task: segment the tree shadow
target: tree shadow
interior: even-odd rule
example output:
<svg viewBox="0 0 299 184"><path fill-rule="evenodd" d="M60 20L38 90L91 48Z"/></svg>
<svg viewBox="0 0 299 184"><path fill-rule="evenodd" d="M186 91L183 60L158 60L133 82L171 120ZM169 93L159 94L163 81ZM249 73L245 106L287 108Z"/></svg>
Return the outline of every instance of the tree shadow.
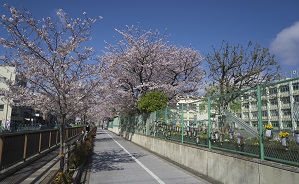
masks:
<svg viewBox="0 0 299 184"><path fill-rule="evenodd" d="M113 138L113 139L109 137L110 138L102 138L94 139L94 143L103 142L114 142L115 139L115 141L122 140L124 139L120 137L118 138Z"/></svg>
<svg viewBox="0 0 299 184"><path fill-rule="evenodd" d="M108 150L103 152L97 153L93 153L92 158L92 162L90 168L91 168L91 172L96 173L96 172L107 171L120 170L124 170L123 165L123 164L128 163L133 163L135 162L133 158L123 150L121 149L114 149L112 150ZM146 156L146 154L136 153L131 153L131 155L138 159L139 158L145 156Z"/></svg>
<svg viewBox="0 0 299 184"><path fill-rule="evenodd" d="M132 116L121 117L120 120L120 129L119 134L125 138L126 139L131 141L132 138L137 129L138 129L139 133L141 131L144 135L146 132L146 122L150 115L149 113L145 113L141 115L140 114L140 118L139 116L135 116L131 117ZM143 119L142 120L140 124L138 123L140 119L139 118Z"/></svg>
<svg viewBox="0 0 299 184"><path fill-rule="evenodd" d="M101 131L97 131L96 134L101 135L102 134L106 134L106 132Z"/></svg>

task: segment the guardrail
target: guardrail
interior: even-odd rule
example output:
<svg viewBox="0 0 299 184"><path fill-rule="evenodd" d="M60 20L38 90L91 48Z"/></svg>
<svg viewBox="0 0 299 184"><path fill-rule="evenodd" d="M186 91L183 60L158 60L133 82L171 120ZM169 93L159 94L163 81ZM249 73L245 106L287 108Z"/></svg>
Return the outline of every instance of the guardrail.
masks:
<svg viewBox="0 0 299 184"><path fill-rule="evenodd" d="M70 141L66 146L65 158L66 162L64 163L65 165L65 170L63 173L64 176L67 176L72 177L72 183L77 184L75 183L79 183L81 175L84 169L84 165L88 159L87 155L84 155L85 154L87 154L86 150L83 151L86 152L82 156L82 149L81 152L77 149L81 149L79 147L83 145L88 138L90 142L94 135L95 136L97 128L93 127L90 131L85 134L83 134L77 138L73 141ZM59 172L58 168L57 170L48 181L47 184L50 184L57 176ZM76 166L76 165L81 162L75 157L80 157L80 159L84 159L82 163L77 167ZM59 180L64 180L61 178L59 178ZM55 182L59 183L58 181Z"/></svg>
<svg viewBox="0 0 299 184"><path fill-rule="evenodd" d="M60 133L58 129L54 129L50 130L31 131L15 133L0 134L0 172L12 166L21 162L25 162L28 159L58 144L60 141L59 137ZM84 129L84 127L76 127L72 128L66 128L65 132L65 136L66 140L70 139L75 136L81 133Z"/></svg>

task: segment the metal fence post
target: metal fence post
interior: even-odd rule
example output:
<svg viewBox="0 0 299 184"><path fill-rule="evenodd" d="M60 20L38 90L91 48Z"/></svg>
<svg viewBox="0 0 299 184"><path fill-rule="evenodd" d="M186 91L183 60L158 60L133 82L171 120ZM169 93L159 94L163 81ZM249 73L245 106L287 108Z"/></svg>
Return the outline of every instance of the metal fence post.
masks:
<svg viewBox="0 0 299 184"><path fill-rule="evenodd" d="M0 137L0 171L2 168L2 156L3 148L2 150L3 146L3 139L4 138ZM25 150L25 147L24 148Z"/></svg>
<svg viewBox="0 0 299 184"><path fill-rule="evenodd" d="M168 123L168 116L167 111L168 113L167 108L165 108L165 121L167 125Z"/></svg>
<svg viewBox="0 0 299 184"><path fill-rule="evenodd" d="M211 100L209 96L208 101L208 148L211 149L211 141L210 137L211 135L210 136L211 130L211 111L210 113L211 109Z"/></svg>
<svg viewBox="0 0 299 184"><path fill-rule="evenodd" d="M181 133L182 135L181 139L183 140L181 140L183 144L184 142L184 111L183 113L184 109L184 105L182 102L181 111L181 119L182 133Z"/></svg>
<svg viewBox="0 0 299 184"><path fill-rule="evenodd" d="M262 107L261 100L261 92L260 85L257 86L258 103L258 114L259 130L259 136L260 142L259 140L260 148L260 159L263 160L264 160L264 153L263 136L263 125L262 116L262 112L261 105Z"/></svg>
<svg viewBox="0 0 299 184"><path fill-rule="evenodd" d="M157 129L156 125L157 121L157 111L155 111L154 114L154 137L156 137L156 133Z"/></svg>
<svg viewBox="0 0 299 184"><path fill-rule="evenodd" d="M145 116L147 117L146 122L146 135L150 135L150 115Z"/></svg>

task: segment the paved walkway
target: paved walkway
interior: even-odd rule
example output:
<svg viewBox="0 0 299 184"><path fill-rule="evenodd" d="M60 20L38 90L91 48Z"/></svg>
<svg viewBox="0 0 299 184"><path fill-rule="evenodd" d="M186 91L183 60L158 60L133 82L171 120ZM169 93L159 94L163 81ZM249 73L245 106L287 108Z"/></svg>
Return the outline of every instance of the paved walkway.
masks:
<svg viewBox="0 0 299 184"><path fill-rule="evenodd" d="M32 184L41 183L42 180L44 176L40 176L43 174L47 177L47 174L53 170L58 169L58 166L53 167L49 168L52 164L53 166L59 158L59 150L57 147L57 149L47 154L41 158L30 164L6 178L0 181L0 184Z"/></svg>
<svg viewBox="0 0 299 184"><path fill-rule="evenodd" d="M184 170L150 153L129 141L106 130L98 129L95 140L94 154L92 159L92 163L90 167L89 178L89 184L94 184L154 184L158 183L163 184L207 184L208 182L191 174Z"/></svg>

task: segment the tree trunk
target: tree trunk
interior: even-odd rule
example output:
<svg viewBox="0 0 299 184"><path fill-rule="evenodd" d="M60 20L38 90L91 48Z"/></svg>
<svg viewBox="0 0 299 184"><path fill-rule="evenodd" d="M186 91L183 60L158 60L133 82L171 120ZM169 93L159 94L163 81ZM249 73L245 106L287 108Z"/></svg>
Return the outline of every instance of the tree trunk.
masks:
<svg viewBox="0 0 299 184"><path fill-rule="evenodd" d="M64 172L65 156L65 115L61 115L60 126L60 171L58 172Z"/></svg>

